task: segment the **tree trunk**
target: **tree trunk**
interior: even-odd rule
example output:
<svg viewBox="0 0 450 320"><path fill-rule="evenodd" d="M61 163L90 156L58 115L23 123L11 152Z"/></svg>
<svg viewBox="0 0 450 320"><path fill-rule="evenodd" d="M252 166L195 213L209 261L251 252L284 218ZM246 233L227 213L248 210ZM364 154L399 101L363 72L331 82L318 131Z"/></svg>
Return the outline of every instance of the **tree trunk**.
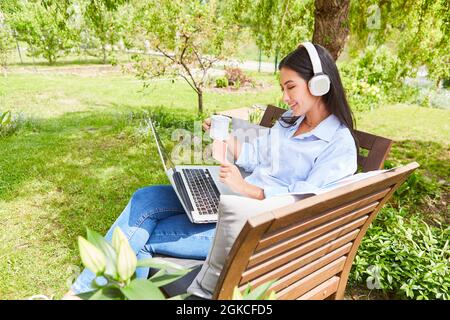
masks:
<svg viewBox="0 0 450 320"><path fill-rule="evenodd" d="M319 44L326 48L331 54L336 61L343 49L349 33L349 24L348 17L350 4L350 0L315 0L315 18L313 40L314 43Z"/></svg>
<svg viewBox="0 0 450 320"><path fill-rule="evenodd" d="M106 48L105 45L102 45L103 62L103 64L106 64L107 56L106 52Z"/></svg>
<svg viewBox="0 0 450 320"><path fill-rule="evenodd" d="M197 90L198 98L198 113L201 114L203 113L203 94L202 90L197 88L198 92Z"/></svg>

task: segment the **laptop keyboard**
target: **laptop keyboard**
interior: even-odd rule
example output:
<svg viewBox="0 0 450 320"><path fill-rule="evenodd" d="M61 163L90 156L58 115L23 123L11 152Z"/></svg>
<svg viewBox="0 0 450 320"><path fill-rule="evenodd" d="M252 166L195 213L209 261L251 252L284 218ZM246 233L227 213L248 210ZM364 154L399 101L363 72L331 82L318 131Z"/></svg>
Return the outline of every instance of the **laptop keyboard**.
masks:
<svg viewBox="0 0 450 320"><path fill-rule="evenodd" d="M186 179L193 197L195 203L199 213L203 215L210 214L217 214L219 201L220 193L215 184L208 169L182 169L184 175Z"/></svg>

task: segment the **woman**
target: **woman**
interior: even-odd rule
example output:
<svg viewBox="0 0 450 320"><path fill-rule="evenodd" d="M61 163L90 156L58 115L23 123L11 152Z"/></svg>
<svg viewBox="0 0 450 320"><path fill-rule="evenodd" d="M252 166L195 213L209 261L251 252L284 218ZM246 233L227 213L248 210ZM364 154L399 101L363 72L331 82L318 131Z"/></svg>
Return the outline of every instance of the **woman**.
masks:
<svg viewBox="0 0 450 320"><path fill-rule="evenodd" d="M220 180L236 192L251 198L262 199L285 193L312 193L324 186L354 173L357 168L357 143L354 137L352 115L348 105L337 68L331 56L323 47L315 45L322 64L323 73L329 76L331 82L329 92L322 96L313 96L309 90L308 82L314 75L310 56L302 45L285 57L279 64L281 89L283 93L283 100L290 108L270 131L267 135L257 138L251 143L240 144L235 137L230 137L227 142L237 164L252 174L244 179L235 165L231 164L222 165L220 171ZM209 251L215 232L215 224L191 224L171 186L160 185L147 187L136 191L127 206L106 235L106 240L111 240L112 232L116 226L120 227L127 237L138 259L149 258L156 254L160 254L193 259L205 259ZM95 276L88 270L84 270L73 285L70 294L77 294L92 290L90 284ZM148 268L139 268L136 276L146 278L148 274ZM208 118L203 125L204 130L209 130L210 122Z"/></svg>

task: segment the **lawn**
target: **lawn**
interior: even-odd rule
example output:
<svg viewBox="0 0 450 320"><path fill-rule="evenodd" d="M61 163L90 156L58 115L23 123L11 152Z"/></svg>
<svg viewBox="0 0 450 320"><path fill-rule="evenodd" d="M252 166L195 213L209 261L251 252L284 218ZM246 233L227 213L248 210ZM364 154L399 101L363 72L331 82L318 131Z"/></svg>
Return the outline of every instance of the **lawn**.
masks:
<svg viewBox="0 0 450 320"><path fill-rule="evenodd" d="M156 81L143 91L141 82L132 77L115 72L73 74L49 72L35 73L21 70L0 79L0 109L23 113L26 120L18 132L0 140L0 299L21 299L38 294L60 298L81 266L77 250L77 236L85 234L85 226L104 233L120 213L135 190L143 186L167 182L153 143L146 133L140 129L143 112L163 106L181 117L186 113L196 113L196 96L184 82ZM448 180L449 168L449 132L450 114L448 110L432 109L409 105L390 105L357 116L359 129L386 136L396 141L389 161L396 163L419 161L423 173L435 181ZM238 93L210 91L204 95L206 112L249 106L255 103L274 103L280 95L274 76L251 74L255 79L271 84L268 88ZM432 203L438 208L431 213L445 218L448 209L440 204ZM448 193L447 185L440 188Z"/></svg>

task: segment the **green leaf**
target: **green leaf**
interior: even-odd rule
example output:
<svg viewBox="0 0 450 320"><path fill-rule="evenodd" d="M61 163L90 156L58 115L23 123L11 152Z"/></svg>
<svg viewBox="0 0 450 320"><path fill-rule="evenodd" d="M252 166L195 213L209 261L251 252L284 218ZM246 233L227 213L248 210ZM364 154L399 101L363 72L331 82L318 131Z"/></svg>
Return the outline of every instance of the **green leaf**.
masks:
<svg viewBox="0 0 450 320"><path fill-rule="evenodd" d="M113 287L108 287L100 289L92 294L88 299L91 300L123 300L124 296L120 289Z"/></svg>
<svg viewBox="0 0 450 320"><path fill-rule="evenodd" d="M116 266L117 262L117 254L111 244L106 241L100 234L89 229L87 229L87 237L88 241L95 245L99 249L102 251L106 258L106 266L105 273L115 278L117 275L117 270Z"/></svg>
<svg viewBox="0 0 450 320"><path fill-rule="evenodd" d="M168 270L171 269L181 271L186 271L186 273L190 271L190 269L184 267L174 263L166 261L162 259L158 258L150 258L148 259L142 259L138 261L137 266L140 267L147 267L164 270Z"/></svg>
<svg viewBox="0 0 450 320"><path fill-rule="evenodd" d="M166 299L169 300L184 300L188 297L192 295L188 293L184 293L186 294L182 294Z"/></svg>
<svg viewBox="0 0 450 320"><path fill-rule="evenodd" d="M164 274L156 277L154 276L150 278L150 281L157 286L160 287L175 281L179 279L184 276L184 274L180 275L176 274Z"/></svg>
<svg viewBox="0 0 450 320"><path fill-rule="evenodd" d="M275 281L271 281L261 285L254 290L250 293L244 297L244 299L249 300L262 300L266 294L268 290L272 285Z"/></svg>
<svg viewBox="0 0 450 320"><path fill-rule="evenodd" d="M233 289L232 300L243 300L243 297L238 287L237 286Z"/></svg>
<svg viewBox="0 0 450 320"><path fill-rule="evenodd" d="M121 288L122 293L130 300L164 300L165 296L162 293L158 287L151 282L147 280L143 279L136 279L132 281L131 280L130 284L123 288Z"/></svg>
<svg viewBox="0 0 450 320"><path fill-rule="evenodd" d="M8 112L3 113L2 116L0 123L2 125L6 127L6 126L10 124L12 117L12 115L11 111L6 111Z"/></svg>

